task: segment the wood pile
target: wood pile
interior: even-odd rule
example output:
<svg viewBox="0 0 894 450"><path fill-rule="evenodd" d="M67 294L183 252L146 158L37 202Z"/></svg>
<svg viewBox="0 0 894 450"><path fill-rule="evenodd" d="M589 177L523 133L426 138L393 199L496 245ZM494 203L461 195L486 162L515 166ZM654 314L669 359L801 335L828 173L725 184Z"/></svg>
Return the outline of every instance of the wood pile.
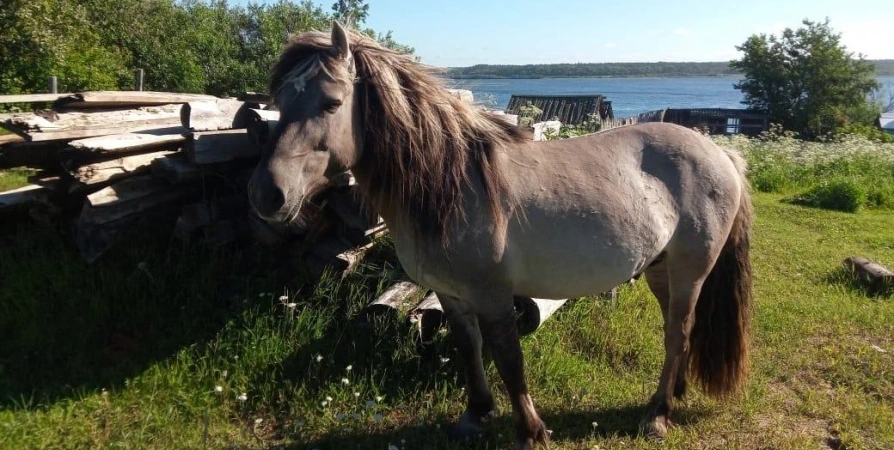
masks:
<svg viewBox="0 0 894 450"><path fill-rule="evenodd" d="M249 95L238 98L220 98L206 95L134 91L0 96L0 103L33 103L52 102L52 108L23 113L0 114L0 125L15 134L0 136L0 169L26 167L38 170L25 188L0 193L0 210L13 207L27 208L33 218L70 230L83 257L91 263L114 245L121 233L146 220L169 224L175 239L199 241L211 245L222 245L238 241L294 249L317 273L328 267L346 271L358 262L374 237L384 231L384 225L363 212L352 194L353 180L346 172L335 187L315 201L303 228L266 223L251 212L245 188L267 137L278 119L278 112L267 107L265 95Z"/></svg>

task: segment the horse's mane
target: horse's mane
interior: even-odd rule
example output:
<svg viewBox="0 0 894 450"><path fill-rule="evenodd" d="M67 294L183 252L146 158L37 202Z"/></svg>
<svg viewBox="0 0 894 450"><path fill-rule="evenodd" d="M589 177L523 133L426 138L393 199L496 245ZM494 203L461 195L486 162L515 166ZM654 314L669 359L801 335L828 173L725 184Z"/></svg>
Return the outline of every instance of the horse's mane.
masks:
<svg viewBox="0 0 894 450"><path fill-rule="evenodd" d="M497 148L527 140L521 131L498 117L455 97L446 90L435 69L420 64L410 57L383 47L374 40L355 32L349 32L350 48L356 67L356 92L360 105L364 129L364 148L360 163L371 176L365 177L366 186L361 186L373 208L399 208L413 218L420 236L439 238L446 244L449 224L465 219L464 190L469 188L477 174L486 189L491 214L498 226L506 220L504 208L513 201L507 190L506 180L496 154ZM293 37L273 70L269 92L277 92L290 70L308 58L318 55L325 66L331 67L338 62L328 34L308 31Z"/></svg>

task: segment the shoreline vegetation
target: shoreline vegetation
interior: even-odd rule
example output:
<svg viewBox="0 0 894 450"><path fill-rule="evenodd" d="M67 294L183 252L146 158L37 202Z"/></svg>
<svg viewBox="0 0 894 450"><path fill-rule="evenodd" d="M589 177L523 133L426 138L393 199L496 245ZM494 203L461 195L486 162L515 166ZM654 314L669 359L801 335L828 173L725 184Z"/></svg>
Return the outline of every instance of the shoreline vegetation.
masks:
<svg viewBox="0 0 894 450"><path fill-rule="evenodd" d="M633 62L629 63L579 63L508 65L481 64L467 67L452 67L444 68L444 76L453 79L530 79L553 78L633 78L656 77L664 78L707 77L719 77L742 76L741 72L734 69L726 62ZM894 76L894 60L867 60L876 67L876 76Z"/></svg>

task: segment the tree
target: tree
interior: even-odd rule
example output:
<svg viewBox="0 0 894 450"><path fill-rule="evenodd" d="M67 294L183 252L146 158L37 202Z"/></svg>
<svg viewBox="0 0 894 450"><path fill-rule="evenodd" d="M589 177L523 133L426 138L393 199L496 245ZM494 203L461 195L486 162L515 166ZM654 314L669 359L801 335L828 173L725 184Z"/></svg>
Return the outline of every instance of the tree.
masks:
<svg viewBox="0 0 894 450"><path fill-rule="evenodd" d="M834 33L827 18L822 24L804 19L803 26L797 30L785 29L780 36L753 35L736 49L745 53L741 60L731 61L731 66L744 74L744 79L734 86L745 94L743 103L751 108L766 111L772 122L780 124L786 129L798 132L803 138L815 138L852 124L867 124L874 120L878 112L867 96L880 87L874 76L875 67L860 55L854 56L840 41L840 34Z"/></svg>
<svg viewBox="0 0 894 450"><path fill-rule="evenodd" d="M365 0L336 0L332 7L334 18L350 28L357 29L364 23L369 14L369 6Z"/></svg>

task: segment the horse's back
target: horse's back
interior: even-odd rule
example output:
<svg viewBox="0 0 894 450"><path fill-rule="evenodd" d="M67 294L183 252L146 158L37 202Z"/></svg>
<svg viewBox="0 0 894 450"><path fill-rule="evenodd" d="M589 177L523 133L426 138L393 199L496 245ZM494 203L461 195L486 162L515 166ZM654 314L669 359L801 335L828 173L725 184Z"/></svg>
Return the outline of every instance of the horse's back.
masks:
<svg viewBox="0 0 894 450"><path fill-rule="evenodd" d="M506 167L510 185L520 201L520 213L509 225L505 258L517 294L548 298L577 296L609 289L641 272L677 239L712 238L712 234L728 232L727 225L735 214L740 188L737 170L725 152L708 139L690 130L674 125L657 123L625 127L583 137L531 145L512 154ZM704 236L696 236L691 229L699 228Z"/></svg>

